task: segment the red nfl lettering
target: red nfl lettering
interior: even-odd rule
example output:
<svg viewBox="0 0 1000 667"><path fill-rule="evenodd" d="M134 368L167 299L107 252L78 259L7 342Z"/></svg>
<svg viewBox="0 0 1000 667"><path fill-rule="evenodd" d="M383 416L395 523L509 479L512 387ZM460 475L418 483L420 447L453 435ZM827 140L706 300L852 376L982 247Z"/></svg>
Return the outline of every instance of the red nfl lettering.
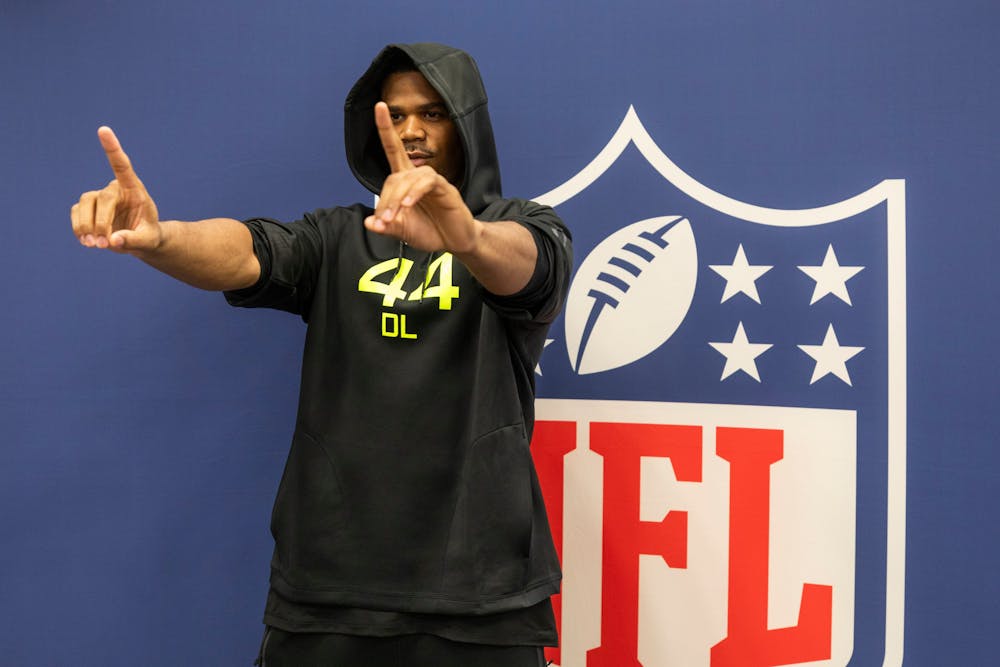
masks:
<svg viewBox="0 0 1000 667"><path fill-rule="evenodd" d="M640 595L650 593L648 584L640 584L640 556L658 556L669 570L687 571L689 563L690 520L705 523L697 505L670 503L662 520L643 520L640 515L644 461L668 461L675 480L721 499L728 490L728 527L722 529L728 536L728 557L718 575L729 577L723 586L724 623L711 640L701 644L706 667L773 667L832 659L834 586L801 582L797 625L769 628L771 585L786 589L796 581L771 571L772 479L776 464L784 460L784 429L722 426L709 420L693 425L591 421L585 418L578 420L537 421L532 442L532 450L559 555L564 560L564 529L567 495L566 461L582 453L598 464L603 496L600 525L600 638L581 654L577 643L571 656L567 648L546 650L546 659L568 667L642 667ZM565 592L553 600L561 638L563 630ZM704 486L709 462L715 472L713 486ZM566 632L579 630L574 623ZM728 469L727 477L717 474Z"/></svg>

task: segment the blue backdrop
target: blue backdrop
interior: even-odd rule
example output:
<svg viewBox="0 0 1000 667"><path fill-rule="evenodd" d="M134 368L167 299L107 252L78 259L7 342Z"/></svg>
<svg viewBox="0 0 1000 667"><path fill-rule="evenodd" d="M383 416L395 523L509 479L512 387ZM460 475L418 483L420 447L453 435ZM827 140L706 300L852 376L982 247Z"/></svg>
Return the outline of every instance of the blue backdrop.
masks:
<svg viewBox="0 0 1000 667"><path fill-rule="evenodd" d="M996 484L998 275L995 175L1000 171L999 6L988 1L680 2L509 1L504 3L388 2L160 2L7 0L0 5L0 185L4 322L0 369L0 663L12 665L246 665L255 656L270 556L269 513L293 426L303 324L286 314L229 310L220 296L184 287L129 258L83 249L71 235L68 211L82 191L102 187L111 177L95 135L101 123L114 127L165 218L265 215L290 220L315 207L370 199L350 175L343 157L342 103L348 88L382 45L394 41L442 41L470 50L479 62L489 94L507 195L531 197L550 191L583 168L603 147L631 105L669 158L702 183L743 202L784 209L818 206L846 199L887 178L906 180L907 404L905 665L984 665L996 663L992 627L1000 621ZM541 396L622 397L560 383L557 373L540 384Z"/></svg>

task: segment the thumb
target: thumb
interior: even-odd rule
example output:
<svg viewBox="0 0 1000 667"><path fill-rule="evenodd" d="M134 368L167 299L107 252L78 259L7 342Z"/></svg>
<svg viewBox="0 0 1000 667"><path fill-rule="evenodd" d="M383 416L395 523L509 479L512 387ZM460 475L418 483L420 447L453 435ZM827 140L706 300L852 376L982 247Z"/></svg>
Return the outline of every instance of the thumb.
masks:
<svg viewBox="0 0 1000 667"><path fill-rule="evenodd" d="M125 250L129 248L129 243L131 235L131 232L126 230L120 230L112 233L109 237L109 245L112 249L121 250Z"/></svg>
<svg viewBox="0 0 1000 667"><path fill-rule="evenodd" d="M109 237L109 245L111 249L119 251L142 250L151 249L155 244L155 239L151 238L151 234L138 230L125 230L114 231Z"/></svg>

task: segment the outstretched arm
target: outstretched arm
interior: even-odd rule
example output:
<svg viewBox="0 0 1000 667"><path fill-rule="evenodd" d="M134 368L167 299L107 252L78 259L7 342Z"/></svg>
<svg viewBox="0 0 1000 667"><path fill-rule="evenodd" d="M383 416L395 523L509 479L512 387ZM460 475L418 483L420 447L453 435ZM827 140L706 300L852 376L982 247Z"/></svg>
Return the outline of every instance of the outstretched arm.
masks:
<svg viewBox="0 0 1000 667"><path fill-rule="evenodd" d="M74 233L85 247L106 249L117 253L130 254L165 273L194 286L210 290L231 290L253 285L259 279L260 265L254 253L250 231L237 220L222 218L208 219L195 222L160 221L155 203L133 169L130 161L112 130L106 126L98 129L98 136L115 177L103 190L85 192L70 211Z"/></svg>
<svg viewBox="0 0 1000 667"><path fill-rule="evenodd" d="M532 234L520 224L512 221L496 222L483 222L476 220L464 202L458 189L429 166L415 167L407 156L402 141L393 127L387 106L380 101L375 107L375 122L392 172L385 181L375 213L364 222L370 231L395 237L418 249L428 251L446 250L450 252L465 265L487 290L498 295L514 294L527 285L533 273L537 259L537 249Z"/></svg>

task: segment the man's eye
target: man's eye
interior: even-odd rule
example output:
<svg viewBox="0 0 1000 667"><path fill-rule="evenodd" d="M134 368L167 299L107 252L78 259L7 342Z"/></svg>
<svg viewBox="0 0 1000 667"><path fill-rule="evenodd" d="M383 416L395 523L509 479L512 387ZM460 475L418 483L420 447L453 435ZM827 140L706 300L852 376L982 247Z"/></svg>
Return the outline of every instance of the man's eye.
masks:
<svg viewBox="0 0 1000 667"><path fill-rule="evenodd" d="M397 123L398 122L402 119L402 115L400 114L391 113L390 118L393 123Z"/></svg>
<svg viewBox="0 0 1000 667"><path fill-rule="evenodd" d="M439 111L429 111L425 113L425 117L431 120L439 120L443 118L444 114Z"/></svg>

